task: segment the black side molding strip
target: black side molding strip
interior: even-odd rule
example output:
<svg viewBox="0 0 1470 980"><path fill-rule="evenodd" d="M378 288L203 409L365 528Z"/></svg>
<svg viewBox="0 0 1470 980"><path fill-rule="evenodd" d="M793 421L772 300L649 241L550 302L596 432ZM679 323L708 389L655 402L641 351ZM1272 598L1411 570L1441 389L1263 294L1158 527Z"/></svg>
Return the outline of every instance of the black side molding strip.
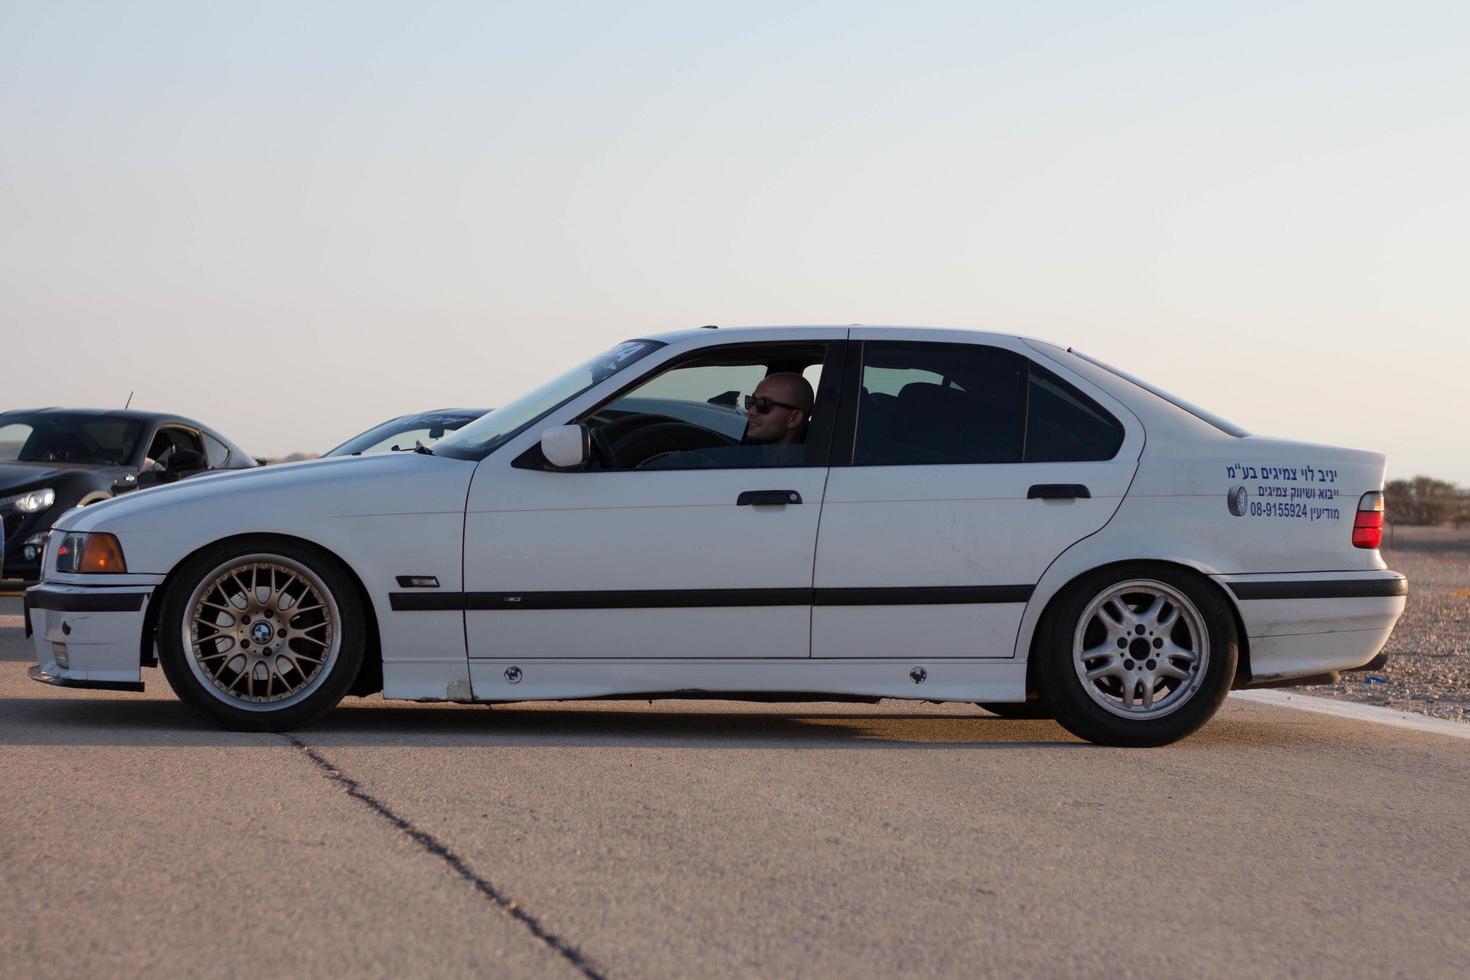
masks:
<svg viewBox="0 0 1470 980"><path fill-rule="evenodd" d="M726 608L731 607L915 605L1025 603L1034 591L1031 585L865 588L692 589L688 590L595 590L581 591L389 593L390 608L397 611L628 609L643 608Z"/></svg>
<svg viewBox="0 0 1470 980"><path fill-rule="evenodd" d="M615 590L603 591L552 591L513 593L467 593L466 606L469 610L686 608L809 605L812 589L800 588L776 589Z"/></svg>
<svg viewBox="0 0 1470 980"><path fill-rule="evenodd" d="M100 690L143 692L145 687L143 682L103 681L86 681L62 677L45 672L40 665L32 665L27 672L31 679L38 682L61 687Z"/></svg>
<svg viewBox="0 0 1470 980"><path fill-rule="evenodd" d="M395 611L462 611L465 607L465 592L421 592L408 593L394 592L389 594L390 608Z"/></svg>
<svg viewBox="0 0 1470 980"><path fill-rule="evenodd" d="M1225 583L1237 598L1242 600L1389 597L1408 595L1407 580L1402 578L1392 579L1350 579L1338 580L1231 582Z"/></svg>
<svg viewBox="0 0 1470 980"><path fill-rule="evenodd" d="M1031 585L1002 585L998 586L860 588L828 588L815 590L815 605L824 606L979 604L1023 603L1028 601L1034 589Z"/></svg>
<svg viewBox="0 0 1470 980"><path fill-rule="evenodd" d="M43 586L35 586L25 591L23 603L25 610L35 609L70 612L138 611L142 608L148 592L100 592L93 594L52 591Z"/></svg>

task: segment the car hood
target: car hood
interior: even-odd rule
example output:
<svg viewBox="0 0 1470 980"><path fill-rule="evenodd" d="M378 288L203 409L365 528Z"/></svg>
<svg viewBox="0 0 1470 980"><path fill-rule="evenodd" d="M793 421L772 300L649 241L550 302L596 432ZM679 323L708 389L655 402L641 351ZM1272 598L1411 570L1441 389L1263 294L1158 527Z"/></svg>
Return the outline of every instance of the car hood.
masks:
<svg viewBox="0 0 1470 980"><path fill-rule="evenodd" d="M0 462L0 496L36 487L44 486L77 471L97 471L115 468L77 464L62 464L42 462Z"/></svg>
<svg viewBox="0 0 1470 980"><path fill-rule="evenodd" d="M66 514L55 526L62 530L105 530L117 533L137 533L194 524L205 530L212 525L224 527L242 519L262 532L319 519L386 513L438 513L456 510L462 513L475 463L415 453L394 453L385 455L320 459L235 471L212 473L134 492Z"/></svg>

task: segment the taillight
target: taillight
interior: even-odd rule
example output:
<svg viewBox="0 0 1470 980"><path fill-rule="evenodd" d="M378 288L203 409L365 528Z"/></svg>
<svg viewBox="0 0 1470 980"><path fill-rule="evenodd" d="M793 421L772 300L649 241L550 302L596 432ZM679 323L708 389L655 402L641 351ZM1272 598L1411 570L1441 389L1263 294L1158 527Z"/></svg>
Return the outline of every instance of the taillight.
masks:
<svg viewBox="0 0 1470 980"><path fill-rule="evenodd" d="M1375 491L1362 494L1355 517L1352 534L1352 543L1356 548L1375 549L1380 547L1384 522L1384 498L1382 492Z"/></svg>

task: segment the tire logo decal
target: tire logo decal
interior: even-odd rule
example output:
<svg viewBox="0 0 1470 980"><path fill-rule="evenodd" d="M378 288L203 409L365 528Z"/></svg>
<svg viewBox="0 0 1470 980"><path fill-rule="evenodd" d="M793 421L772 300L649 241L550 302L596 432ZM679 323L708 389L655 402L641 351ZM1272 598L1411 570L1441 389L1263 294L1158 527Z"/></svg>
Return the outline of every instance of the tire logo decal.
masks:
<svg viewBox="0 0 1470 980"><path fill-rule="evenodd" d="M1246 516L1248 505L1248 493L1245 486L1238 485L1231 488L1227 494L1227 505L1230 513L1236 517Z"/></svg>

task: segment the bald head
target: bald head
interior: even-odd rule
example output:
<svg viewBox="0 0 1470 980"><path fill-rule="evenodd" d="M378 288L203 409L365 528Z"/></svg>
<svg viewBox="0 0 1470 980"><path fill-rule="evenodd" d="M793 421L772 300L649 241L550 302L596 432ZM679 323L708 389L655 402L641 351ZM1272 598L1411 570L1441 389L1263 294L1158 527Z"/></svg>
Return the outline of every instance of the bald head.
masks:
<svg viewBox="0 0 1470 980"><path fill-rule="evenodd" d="M814 396L810 385L800 374L779 371L766 376L757 386L753 395L754 404L749 408L745 439L746 443L765 444L794 444L804 440L808 419L814 403ZM761 411L761 404L767 404L767 410Z"/></svg>

